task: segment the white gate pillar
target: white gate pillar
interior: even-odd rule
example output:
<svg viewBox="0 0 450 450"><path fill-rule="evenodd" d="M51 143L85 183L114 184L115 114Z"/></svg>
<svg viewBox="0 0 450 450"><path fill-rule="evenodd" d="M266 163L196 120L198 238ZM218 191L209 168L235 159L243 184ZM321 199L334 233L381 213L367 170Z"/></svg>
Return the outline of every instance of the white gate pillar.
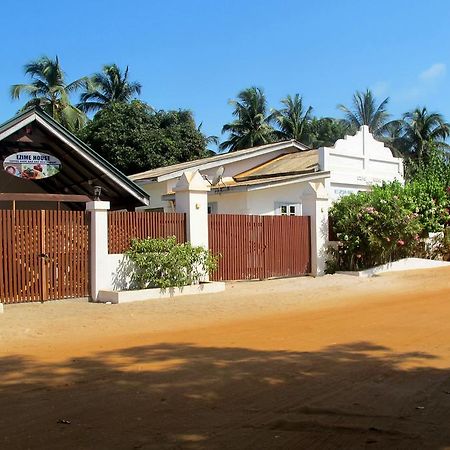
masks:
<svg viewBox="0 0 450 450"><path fill-rule="evenodd" d="M91 201L86 204L86 210L90 212L90 276L90 292L92 301L96 302L99 290L111 288L109 280L110 276L109 272L108 247L108 211L110 208L110 202L106 201Z"/></svg>
<svg viewBox="0 0 450 450"><path fill-rule="evenodd" d="M323 183L319 183L309 182L307 187L303 193L302 200L302 215L310 216L311 236L311 274L314 276L323 275L325 272L325 263L327 258L328 234L328 213L329 203L328 194Z"/></svg>
<svg viewBox="0 0 450 450"><path fill-rule="evenodd" d="M175 202L176 212L186 213L186 234L187 240L194 246L201 246L208 250L208 191L210 191L210 185L201 175L199 171L193 172L184 172L178 181L174 189L175 193Z"/></svg>

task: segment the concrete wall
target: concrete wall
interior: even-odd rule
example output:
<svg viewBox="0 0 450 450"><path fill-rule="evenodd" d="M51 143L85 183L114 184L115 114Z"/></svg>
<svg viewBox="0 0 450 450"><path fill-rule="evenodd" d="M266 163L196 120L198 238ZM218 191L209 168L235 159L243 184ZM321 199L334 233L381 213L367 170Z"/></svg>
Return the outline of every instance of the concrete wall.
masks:
<svg viewBox="0 0 450 450"><path fill-rule="evenodd" d="M331 202L347 194L364 190L369 190L372 185L397 180L404 184L403 162L402 158L395 158L389 148L385 147L383 143L376 140L370 132L367 126L363 126L354 136L347 136L343 139L338 140L333 147L324 147L319 149L319 163L321 170L330 171L331 175L326 185Z"/></svg>

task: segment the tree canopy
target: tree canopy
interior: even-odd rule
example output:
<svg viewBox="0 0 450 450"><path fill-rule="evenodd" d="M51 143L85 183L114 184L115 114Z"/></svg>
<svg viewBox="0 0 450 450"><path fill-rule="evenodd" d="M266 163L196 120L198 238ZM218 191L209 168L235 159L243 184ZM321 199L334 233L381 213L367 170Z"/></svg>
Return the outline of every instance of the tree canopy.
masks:
<svg viewBox="0 0 450 450"><path fill-rule="evenodd" d="M79 134L80 138L93 148L97 152L126 174L131 174L162 166L183 162L207 156L205 136L198 130L191 112L186 110L172 111L155 111L148 105L138 100L134 100L130 103L114 103L97 113L94 117Z"/></svg>
<svg viewBox="0 0 450 450"><path fill-rule="evenodd" d="M25 65L24 70L25 74L31 78L31 82L27 84L16 84L10 87L11 98L15 99L19 99L23 93L30 98L21 109L24 110L33 106L38 106L60 123L65 127L71 131L77 131L83 126L87 119L85 114L75 106L71 104L70 96L80 89L86 81L86 78L80 78L67 84L64 72L61 66L57 55L54 59L44 56Z"/></svg>
<svg viewBox="0 0 450 450"><path fill-rule="evenodd" d="M234 106L233 115L237 118L232 122L224 125L222 129L222 133L229 133L228 138L220 144L219 149L233 151L252 147L269 143L275 141L274 131L270 124L270 117L268 113L267 101L264 92L261 88L251 87L240 91L236 100L230 100L230 105Z"/></svg>
<svg viewBox="0 0 450 450"><path fill-rule="evenodd" d="M375 98L372 92L368 89L364 92L356 91L353 96L352 107L349 108L341 104L338 105L338 109L342 111L349 126L355 131L359 129L363 125L367 125L372 134L377 137L381 136L388 121L389 115L387 107L390 98L385 98L378 106Z"/></svg>
<svg viewBox="0 0 450 450"><path fill-rule="evenodd" d="M84 91L81 95L78 107L85 112L94 112L103 109L112 103L117 102L127 103L132 100L135 95L140 95L142 86L139 82L135 81L132 82L128 80L128 74L129 70L128 65L123 72L115 63L108 65L104 65L102 71L94 74L87 81L84 86Z"/></svg>

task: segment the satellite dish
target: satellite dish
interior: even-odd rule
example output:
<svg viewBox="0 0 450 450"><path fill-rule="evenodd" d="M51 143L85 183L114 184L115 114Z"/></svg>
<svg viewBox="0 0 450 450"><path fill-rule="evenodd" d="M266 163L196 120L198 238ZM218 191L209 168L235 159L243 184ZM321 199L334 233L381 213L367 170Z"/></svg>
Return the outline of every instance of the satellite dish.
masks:
<svg viewBox="0 0 450 450"><path fill-rule="evenodd" d="M213 179L211 183L213 187L214 186L217 185L222 179L222 177L224 173L224 167L222 166L220 166L217 170Z"/></svg>

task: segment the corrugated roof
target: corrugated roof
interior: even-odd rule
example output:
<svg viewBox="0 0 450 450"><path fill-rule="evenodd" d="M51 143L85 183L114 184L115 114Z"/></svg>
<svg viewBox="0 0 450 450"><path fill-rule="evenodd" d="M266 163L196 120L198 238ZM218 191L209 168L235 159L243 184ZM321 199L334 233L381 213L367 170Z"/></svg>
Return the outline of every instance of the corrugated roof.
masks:
<svg viewBox="0 0 450 450"><path fill-rule="evenodd" d="M318 149L308 151L285 154L271 160L235 176L234 177L235 181L257 180L257 179L280 176L294 175L311 172L319 171L319 162Z"/></svg>
<svg viewBox="0 0 450 450"><path fill-rule="evenodd" d="M304 151L308 150L308 147L294 140L268 144L264 145L218 155L177 164L158 168L131 175L129 178L134 181L149 179L155 179L161 176L186 170L198 166L216 162L225 162L230 159L243 156L243 157L269 149L280 147L279 149L295 147L300 151Z"/></svg>

